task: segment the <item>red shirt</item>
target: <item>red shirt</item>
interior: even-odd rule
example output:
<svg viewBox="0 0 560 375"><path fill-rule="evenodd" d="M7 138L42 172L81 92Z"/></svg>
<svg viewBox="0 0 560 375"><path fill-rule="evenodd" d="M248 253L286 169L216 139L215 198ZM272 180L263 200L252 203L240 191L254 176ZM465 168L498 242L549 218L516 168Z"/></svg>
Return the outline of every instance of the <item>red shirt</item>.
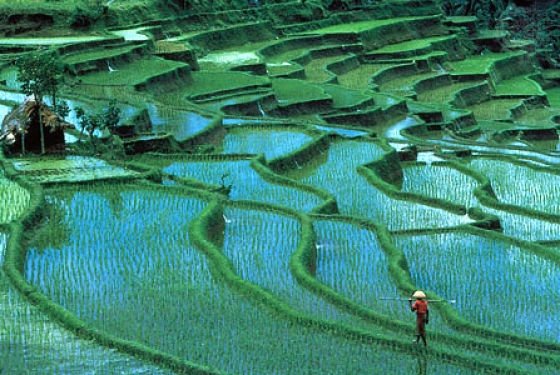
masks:
<svg viewBox="0 0 560 375"><path fill-rule="evenodd" d="M416 300L412 306L412 310L414 310L418 313L416 314L426 314L428 309L428 302L423 300Z"/></svg>

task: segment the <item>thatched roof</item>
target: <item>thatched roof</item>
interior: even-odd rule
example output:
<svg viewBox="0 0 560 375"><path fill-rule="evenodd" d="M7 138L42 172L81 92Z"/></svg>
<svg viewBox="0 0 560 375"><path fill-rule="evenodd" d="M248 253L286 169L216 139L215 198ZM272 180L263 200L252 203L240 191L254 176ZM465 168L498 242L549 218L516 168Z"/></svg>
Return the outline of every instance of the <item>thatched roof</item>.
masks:
<svg viewBox="0 0 560 375"><path fill-rule="evenodd" d="M66 122L56 114L45 104L40 104L32 99L28 99L23 103L16 107L3 119L0 134L0 141L3 141L9 144L14 142L16 135L20 134L31 126L38 124L39 112L40 112L45 129L52 132L58 129L63 129L74 126Z"/></svg>

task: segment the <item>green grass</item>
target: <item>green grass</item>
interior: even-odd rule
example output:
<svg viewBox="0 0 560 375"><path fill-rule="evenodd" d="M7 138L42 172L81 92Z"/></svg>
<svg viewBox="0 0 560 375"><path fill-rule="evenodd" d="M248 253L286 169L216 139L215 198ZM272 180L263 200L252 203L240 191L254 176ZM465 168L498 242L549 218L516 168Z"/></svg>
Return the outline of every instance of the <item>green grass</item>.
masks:
<svg viewBox="0 0 560 375"><path fill-rule="evenodd" d="M553 117L560 115L560 107L554 108L546 107L541 108L529 108L526 113L515 119L515 122L521 125L528 125L537 127L541 128L548 127L553 127L559 124L553 121L552 122Z"/></svg>

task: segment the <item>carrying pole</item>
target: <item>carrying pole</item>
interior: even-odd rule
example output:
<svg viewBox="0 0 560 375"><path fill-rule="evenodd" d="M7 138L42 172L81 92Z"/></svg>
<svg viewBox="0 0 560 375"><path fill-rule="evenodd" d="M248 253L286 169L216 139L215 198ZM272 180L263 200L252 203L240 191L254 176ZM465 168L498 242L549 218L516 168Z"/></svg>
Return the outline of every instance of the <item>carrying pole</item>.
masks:
<svg viewBox="0 0 560 375"><path fill-rule="evenodd" d="M380 299L378 300L393 301L411 301L415 299L411 298L407 298L389 297L382 297L377 299ZM425 299L425 301L430 302L446 302L452 304L456 303L456 300L438 299Z"/></svg>

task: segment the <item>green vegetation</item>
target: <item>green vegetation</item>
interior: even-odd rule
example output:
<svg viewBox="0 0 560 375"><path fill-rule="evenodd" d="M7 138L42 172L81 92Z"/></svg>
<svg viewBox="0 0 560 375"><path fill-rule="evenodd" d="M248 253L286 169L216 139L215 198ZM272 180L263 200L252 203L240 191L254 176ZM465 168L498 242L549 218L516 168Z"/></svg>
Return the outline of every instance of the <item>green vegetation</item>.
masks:
<svg viewBox="0 0 560 375"><path fill-rule="evenodd" d="M553 307L559 305L560 255L559 155L560 81L551 48L542 42L557 40L549 17L526 21L551 35L512 41L521 14L538 14L513 3L468 1L456 8L457 2L273 0L245 1L54 1L0 3L0 115L6 116L0 135L5 154L0 154L0 310L0 372L77 374L101 369L110 373L244 374L249 373L329 374L414 373L447 374L556 374L560 365L560 347ZM66 143L49 155L25 155L13 130L29 122L20 112L27 95L36 96L59 124ZM416 321L404 299L420 288L438 302L430 303L429 347L411 345ZM41 150L38 128L26 136L32 151Z"/></svg>

